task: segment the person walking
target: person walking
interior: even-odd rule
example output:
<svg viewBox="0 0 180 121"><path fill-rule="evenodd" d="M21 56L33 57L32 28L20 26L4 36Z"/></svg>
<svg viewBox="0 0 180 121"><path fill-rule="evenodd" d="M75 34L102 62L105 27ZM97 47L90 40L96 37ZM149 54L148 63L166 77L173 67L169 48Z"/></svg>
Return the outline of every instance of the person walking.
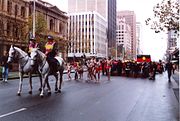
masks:
<svg viewBox="0 0 180 121"><path fill-rule="evenodd" d="M171 78L173 67L172 63L169 61L168 60L168 64L167 62L165 68L167 70L168 76L168 81L171 82Z"/></svg>
<svg viewBox="0 0 180 121"><path fill-rule="evenodd" d="M110 56L107 60L106 70L107 70L108 81L110 81L111 70L112 62L111 58Z"/></svg>
<svg viewBox="0 0 180 121"><path fill-rule="evenodd" d="M7 61L8 57L8 55L6 51L4 55L2 58L2 68L3 66L2 73L2 77L4 82L7 82L8 78L9 69Z"/></svg>
<svg viewBox="0 0 180 121"><path fill-rule="evenodd" d="M72 67L70 63L68 63L67 66L67 70L68 80L71 80L71 69Z"/></svg>

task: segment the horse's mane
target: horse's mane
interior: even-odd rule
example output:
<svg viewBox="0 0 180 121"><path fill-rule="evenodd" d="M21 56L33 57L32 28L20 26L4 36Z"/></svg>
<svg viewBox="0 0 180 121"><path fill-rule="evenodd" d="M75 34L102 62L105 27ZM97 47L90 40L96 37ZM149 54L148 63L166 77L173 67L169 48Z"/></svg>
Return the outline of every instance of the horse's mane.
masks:
<svg viewBox="0 0 180 121"><path fill-rule="evenodd" d="M43 52L38 49L40 48L33 48L33 51L37 51L35 52L39 53L41 59L42 57L42 59L46 58L46 56Z"/></svg>
<svg viewBox="0 0 180 121"><path fill-rule="evenodd" d="M26 52L17 47L14 47L15 49L23 55L26 56L28 54Z"/></svg>

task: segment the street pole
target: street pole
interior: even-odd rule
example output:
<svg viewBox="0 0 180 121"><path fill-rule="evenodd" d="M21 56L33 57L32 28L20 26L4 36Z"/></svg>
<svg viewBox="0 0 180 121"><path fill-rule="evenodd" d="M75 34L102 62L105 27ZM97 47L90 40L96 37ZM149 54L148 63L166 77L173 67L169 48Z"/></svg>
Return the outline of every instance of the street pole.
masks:
<svg viewBox="0 0 180 121"><path fill-rule="evenodd" d="M35 37L35 0L33 2L33 37Z"/></svg>
<svg viewBox="0 0 180 121"><path fill-rule="evenodd" d="M117 40L116 42L116 61L117 59Z"/></svg>

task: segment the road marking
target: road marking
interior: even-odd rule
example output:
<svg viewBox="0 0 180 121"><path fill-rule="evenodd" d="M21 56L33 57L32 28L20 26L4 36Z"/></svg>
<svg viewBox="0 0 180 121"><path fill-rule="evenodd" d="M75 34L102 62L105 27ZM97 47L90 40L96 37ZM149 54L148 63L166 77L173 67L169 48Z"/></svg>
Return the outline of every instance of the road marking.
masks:
<svg viewBox="0 0 180 121"><path fill-rule="evenodd" d="M21 109L14 111L1 115L0 114L0 118L8 116L22 111L26 110L28 108L21 108Z"/></svg>

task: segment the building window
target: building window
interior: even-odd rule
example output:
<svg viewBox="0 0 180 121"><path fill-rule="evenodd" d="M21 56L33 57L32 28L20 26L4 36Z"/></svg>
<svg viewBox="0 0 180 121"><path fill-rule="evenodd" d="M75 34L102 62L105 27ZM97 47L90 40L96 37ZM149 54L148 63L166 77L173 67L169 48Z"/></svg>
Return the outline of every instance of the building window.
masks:
<svg viewBox="0 0 180 121"><path fill-rule="evenodd" d="M10 22L7 22L7 36L10 36L11 32L11 27Z"/></svg>
<svg viewBox="0 0 180 121"><path fill-rule="evenodd" d="M4 0L2 0L2 4L1 5L3 11L4 8Z"/></svg>
<svg viewBox="0 0 180 121"><path fill-rule="evenodd" d="M25 7L22 6L21 9L21 16L24 17L25 17L25 13L26 11Z"/></svg>
<svg viewBox="0 0 180 121"><path fill-rule="evenodd" d="M63 24L59 23L59 33L63 32L62 31L62 25Z"/></svg>
<svg viewBox="0 0 180 121"><path fill-rule="evenodd" d="M18 5L15 5L15 16L19 15L18 14Z"/></svg>
<svg viewBox="0 0 180 121"><path fill-rule="evenodd" d="M12 4L9 0L8 3L7 10L8 14L11 14L12 10Z"/></svg>
<svg viewBox="0 0 180 121"><path fill-rule="evenodd" d="M50 30L53 30L53 19L50 19Z"/></svg>
<svg viewBox="0 0 180 121"><path fill-rule="evenodd" d="M3 20L0 20L0 27L1 25L0 32L0 36L3 35L4 35L4 25Z"/></svg>
<svg viewBox="0 0 180 121"><path fill-rule="evenodd" d="M18 29L17 25L14 25L13 28L14 32L13 30L13 37L16 37L17 39L18 35Z"/></svg>

